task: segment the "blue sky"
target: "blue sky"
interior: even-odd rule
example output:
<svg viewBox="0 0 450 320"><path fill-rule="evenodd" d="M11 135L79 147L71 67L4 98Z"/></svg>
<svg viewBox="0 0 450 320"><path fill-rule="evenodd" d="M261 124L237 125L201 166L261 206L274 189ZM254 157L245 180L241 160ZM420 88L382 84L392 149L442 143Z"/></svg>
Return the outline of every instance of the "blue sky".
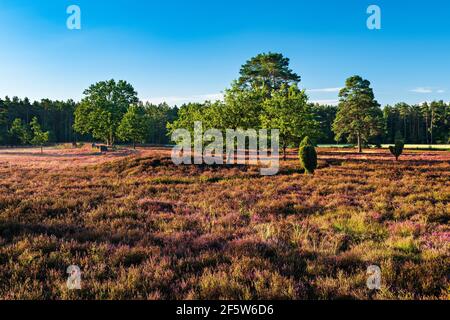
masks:
<svg viewBox="0 0 450 320"><path fill-rule="evenodd" d="M416 103L436 99L450 101L450 2L445 0L411 1L402 0L278 1L248 1L242 0L210 1L74 0L0 0L0 96L27 96L32 100L44 98L80 100L84 89L94 82L111 78L127 80L133 84L141 99L157 102L165 100L172 104L220 97L220 93L238 76L239 68L247 59L261 52L280 52L291 59L291 66L302 78L301 87L307 89L311 100L322 102L337 101L337 91L349 76L359 74L371 81L377 98L382 105L401 101ZM368 30L366 8L372 4L379 5L382 13L382 30ZM66 8L73 3L81 8L82 30L68 30Z"/></svg>

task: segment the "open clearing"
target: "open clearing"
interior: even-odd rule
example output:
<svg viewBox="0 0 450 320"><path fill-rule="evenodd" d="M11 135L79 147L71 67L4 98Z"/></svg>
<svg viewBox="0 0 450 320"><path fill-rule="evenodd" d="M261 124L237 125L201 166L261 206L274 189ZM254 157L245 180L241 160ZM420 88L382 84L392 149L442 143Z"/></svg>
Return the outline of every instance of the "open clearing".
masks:
<svg viewBox="0 0 450 320"><path fill-rule="evenodd" d="M89 149L45 150L43 156L38 149L0 149L0 299L7 299L275 299L400 298L405 299L450 298L450 201L450 152L426 151L406 151L396 163L387 150L371 150L361 155L347 149L319 149L319 169L314 176L306 176L300 171L294 150L282 165L278 176L262 178L257 167L237 166L174 166L170 159L170 149L121 150L101 155ZM372 295L366 287L368 265L379 265L382 270L382 289ZM66 286L66 267L77 264L82 270L82 291L69 291Z"/></svg>

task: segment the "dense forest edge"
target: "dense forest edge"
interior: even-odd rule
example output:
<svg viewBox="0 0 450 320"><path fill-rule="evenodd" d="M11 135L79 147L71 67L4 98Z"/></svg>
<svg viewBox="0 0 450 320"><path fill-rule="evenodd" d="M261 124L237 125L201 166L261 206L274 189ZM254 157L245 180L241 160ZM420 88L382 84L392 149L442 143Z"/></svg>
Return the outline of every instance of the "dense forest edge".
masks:
<svg viewBox="0 0 450 320"><path fill-rule="evenodd" d="M96 83L84 91L84 98L79 102L71 100L57 101L47 99L31 102L28 98L8 97L0 100L0 146L19 146L102 141L110 145L118 143L170 144L170 132L178 128L191 128L194 121L201 121L209 128L278 128L293 122L298 128L287 128L285 134L291 137L284 140L284 147L296 146L306 136L310 136L316 144L357 143L358 135L351 132L354 126L371 127L369 132L360 137L362 144L379 146L393 143L400 138L407 144L450 144L450 104L443 101L426 102L412 105L402 102L380 108L368 81L356 76L347 79L346 85L339 94L339 106L310 103L305 90L298 89L301 78L289 68L289 59L280 54L269 53L257 55L242 65L239 78L224 92L224 101L185 104L171 107L167 103L155 104L140 101L132 85L124 81L110 80ZM352 119L351 105L358 98L356 118Z"/></svg>

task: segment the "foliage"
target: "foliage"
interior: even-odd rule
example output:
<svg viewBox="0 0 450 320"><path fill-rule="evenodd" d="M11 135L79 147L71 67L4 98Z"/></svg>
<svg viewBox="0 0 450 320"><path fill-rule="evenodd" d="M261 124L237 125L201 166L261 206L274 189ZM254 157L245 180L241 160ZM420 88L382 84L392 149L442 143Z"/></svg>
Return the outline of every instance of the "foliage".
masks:
<svg viewBox="0 0 450 320"><path fill-rule="evenodd" d="M368 143L378 145L395 142L395 133L400 130L406 144L441 144L450 143L450 104L439 101L414 105L403 103L385 106L382 113L375 99L369 82L357 76L347 79L347 87L340 92L340 107L310 104L308 111L316 121L314 133L309 133L318 144L330 144L334 141L346 140L352 143L360 141L360 146ZM164 103L157 105L145 103L144 107L149 117L150 125L145 139L146 143L166 144L170 142L169 135L175 129L181 127L191 129L194 121L202 121L205 128L256 129L261 128L265 109L269 109L271 114L277 113L270 107L280 103L272 99L276 92L280 101L285 93L282 89L294 86L300 81L300 77L289 68L289 60L280 54L268 53L254 56L242 66L240 77L224 93L224 101L208 102L201 104L186 104L179 109L170 107ZM38 117L43 128L49 131L49 141L58 143L67 142L103 140L110 144L115 142L119 125L130 104L137 104L137 95L132 86L124 81L116 82L112 80L95 84L85 91L85 97L80 104L73 101L54 101L47 99L31 102L26 97L22 100L17 97L0 99L0 144L16 145L22 143L16 134L9 134L15 119L21 119L22 123L29 123L33 117Z"/></svg>
<svg viewBox="0 0 450 320"><path fill-rule="evenodd" d="M7 97L0 100L0 144L18 145L22 143L17 137L17 135L10 135L10 130L15 120L19 118L24 125L29 123L33 117L38 117L43 128L50 131L49 141L53 142L70 142L75 141L77 137L72 127L73 125L74 111L76 103L71 100L65 101L53 101L46 99L40 101L30 102L28 98L20 99L16 97L11 98ZM85 136L80 136L77 138L88 139L91 137Z"/></svg>
<svg viewBox="0 0 450 320"><path fill-rule="evenodd" d="M384 138L385 143L394 143L396 133L401 132L405 142L409 144L436 144L434 143L444 144L448 142L450 138L450 104L447 104L442 101L434 101L430 103L426 102L420 105L411 105L404 103L399 103L393 106L387 105L383 109L386 132Z"/></svg>
<svg viewBox="0 0 450 320"><path fill-rule="evenodd" d="M304 90L300 91L295 84L288 88L284 86L279 90L272 93L271 97L265 100L263 104L263 110L260 117L262 128L275 128L280 130L280 141L284 156L286 160L286 148L300 142L305 136L312 135L317 135L316 129L317 123L314 119L310 106L307 102L307 97Z"/></svg>
<svg viewBox="0 0 450 320"><path fill-rule="evenodd" d="M199 103L190 103L182 105L179 110L177 118L171 123L167 124L168 131L170 134L179 129L185 129L190 130L192 133L194 129L194 123L197 121L202 121L204 126L209 124L205 121L206 119L206 114L210 114L212 109L211 103L207 102L203 104Z"/></svg>
<svg viewBox="0 0 450 320"><path fill-rule="evenodd" d="M283 85L288 86L300 83L301 78L289 68L289 59L278 53L270 53L259 54L246 62L241 68L240 73L240 77L237 83L241 88L250 89L260 88L264 87L268 89L269 93L273 90L279 90Z"/></svg>
<svg viewBox="0 0 450 320"><path fill-rule="evenodd" d="M311 104L311 109L315 119L317 123L317 131L318 135L317 138L317 142L321 144L331 144L335 143L335 136L332 130L332 125L336 116L337 110L337 106L329 105L321 105L317 104Z"/></svg>
<svg viewBox="0 0 450 320"><path fill-rule="evenodd" d="M310 137L305 137L303 141L301 143L299 149L299 159L302 166L307 174L313 174L317 167L317 154L314 146L311 142L309 138Z"/></svg>
<svg viewBox="0 0 450 320"><path fill-rule="evenodd" d="M14 135L9 132L15 119L20 119L25 126L30 122L33 117L37 116L43 129L44 128L50 132L49 141L59 143L82 141L94 141L91 134L78 134L73 130L74 120L74 112L78 104L71 100L65 101L54 101L46 99L32 103L26 98L22 100L16 97L11 99L7 97L4 100L0 99L0 144L18 145L22 142ZM167 133L166 124L175 120L177 117L178 108L173 108L164 103L156 105L145 103L144 108L149 117L150 127L146 135L145 143L164 144L168 144L169 140Z"/></svg>
<svg viewBox="0 0 450 320"><path fill-rule="evenodd" d="M99 82L90 86L84 93L85 97L75 111L75 122L74 127L76 131L84 134L91 133L94 138L101 139L109 145L113 145L117 137L117 130L124 115L131 104L138 103L137 94L132 85L122 80L119 81L111 80Z"/></svg>
<svg viewBox="0 0 450 320"><path fill-rule="evenodd" d="M392 155L395 156L395 157L398 162L398 159L403 152L404 147L404 143L403 139L399 136L398 135L395 141L395 146L389 146L389 149Z"/></svg>
<svg viewBox="0 0 450 320"><path fill-rule="evenodd" d="M8 107L0 98L0 145L3 144L7 144L8 142L9 131L8 128L8 114L9 112ZM17 136L13 135L14 139L15 138Z"/></svg>
<svg viewBox="0 0 450 320"><path fill-rule="evenodd" d="M225 91L224 102L220 101L200 103L191 103L182 105L178 113L178 118L167 126L170 133L177 129L187 129L193 133L194 123L198 121L202 122L204 131L211 128L222 130L231 129L257 129L261 127L260 118L263 102L266 98L267 94L267 89L242 90L234 83L231 88Z"/></svg>
<svg viewBox="0 0 450 320"><path fill-rule="evenodd" d="M229 89L225 90L224 98L224 102L220 107L222 108L216 108L216 112L214 113L220 120L213 123L221 126L219 128L227 129L225 128L234 129L240 128L244 130L249 129L257 129L261 127L260 118L264 102L270 95L270 90L266 87L256 87L249 90L243 90L235 81Z"/></svg>
<svg viewBox="0 0 450 320"><path fill-rule="evenodd" d="M362 152L362 144L368 141L370 137L378 134L382 132L382 112L378 103L374 97L373 91L368 80L364 80L359 76L354 76L347 79L345 88L342 89L339 94L340 100L336 118L333 124L333 130L336 135L335 139L338 141L345 137L348 141L357 141L359 151Z"/></svg>
<svg viewBox="0 0 450 320"><path fill-rule="evenodd" d="M229 129L258 129L263 128L280 130L280 140L286 158L286 148L296 144L306 135L317 135L315 119L310 106L307 102L308 98L304 91L298 90L297 84L301 79L289 69L289 60L281 55L269 53L256 56L242 66L239 80L233 82L230 88L225 91L223 102L217 101L213 103L209 102L202 104L190 104L182 106L175 121L168 125L169 132L182 128L192 131L195 121L201 121L205 130L211 128L222 130Z"/></svg>
<svg viewBox="0 0 450 320"><path fill-rule="evenodd" d="M50 133L48 131L44 132L43 132L39 123L37 117L34 117L31 122L30 125L32 132L33 136L30 142L34 145L42 147L41 148L41 152L43 151L42 148L43 145L48 142Z"/></svg>
<svg viewBox="0 0 450 320"><path fill-rule="evenodd" d="M314 141L321 144L330 144L334 141L346 140L352 143L357 142L360 130L360 144L395 144L395 133L401 131L405 144L441 144L450 143L450 104L440 101L411 105L402 102L392 106L386 105L382 111L378 108L368 81L356 76L347 80L350 87L342 89L340 107L311 104L308 110L316 122L314 135ZM261 128L264 109L271 109L270 114L276 114L275 109L267 107L278 104L272 98L276 92L280 101L285 92L280 88L294 86L301 80L289 67L289 60L280 54L269 53L255 56L242 66L239 79L224 91L224 101L208 102L201 104L187 104L180 109L170 107L164 103L157 105L145 103L144 107L149 117L149 126L145 139L146 143L166 144L170 142L169 134L176 128L193 128L193 121L202 121L205 128L256 129ZM16 131L17 126L11 131L14 120L19 119L27 125L33 117L39 117L42 128L49 132L49 141L60 143L101 139L111 144L116 140L118 127L131 102L136 105L137 97L132 86L124 81L116 82L113 80L94 84L85 92L86 96L81 103L71 101L54 101L47 99L31 102L27 98L21 99L17 97L0 99L0 145L23 144ZM297 141L288 144L297 145Z"/></svg>
<svg viewBox="0 0 450 320"><path fill-rule="evenodd" d="M31 142L31 134L27 125L22 123L22 121L20 118L16 118L13 122L8 132L9 136L9 141L14 145L22 144L24 145L30 142Z"/></svg>
<svg viewBox="0 0 450 320"><path fill-rule="evenodd" d="M178 107L171 107L166 103L162 103L158 105L155 105L148 102L144 104L145 111L149 121L148 131L145 138L146 142L154 144L170 144L170 138L168 137L168 133L167 124L172 122L177 119L177 115L179 110Z"/></svg>
<svg viewBox="0 0 450 320"><path fill-rule="evenodd" d="M133 144L134 149L137 142L144 142L150 126L149 119L148 115L146 114L145 109L142 105L130 105L127 112L126 112L121 121L117 130L117 134L119 138L123 141L131 141Z"/></svg>
<svg viewBox="0 0 450 320"><path fill-rule="evenodd" d="M304 146L311 145L309 146L314 146L313 142L310 140L309 136L306 136L300 143L299 148L303 147Z"/></svg>

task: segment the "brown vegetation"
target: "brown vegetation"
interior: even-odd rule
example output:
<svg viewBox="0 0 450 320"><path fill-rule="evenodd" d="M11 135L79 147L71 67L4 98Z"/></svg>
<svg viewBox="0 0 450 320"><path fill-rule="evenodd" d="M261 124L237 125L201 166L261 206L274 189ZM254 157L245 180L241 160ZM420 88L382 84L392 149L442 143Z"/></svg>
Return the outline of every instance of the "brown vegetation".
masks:
<svg viewBox="0 0 450 320"><path fill-rule="evenodd" d="M140 149L138 154L121 151L105 155L85 151L53 150L42 156L33 151L21 150L23 154L0 150L0 298L7 299L318 299L357 298L448 299L450 266L450 152L406 152L397 163L386 150L378 150L356 155L351 151L327 149L319 150L319 167L314 176L306 176L300 171L294 150L282 166L280 174L274 177L261 177L256 166L174 166L166 149ZM374 263L382 268L382 290L372 294L366 287L366 268ZM66 286L66 267L77 264L82 269L82 291L69 291Z"/></svg>

